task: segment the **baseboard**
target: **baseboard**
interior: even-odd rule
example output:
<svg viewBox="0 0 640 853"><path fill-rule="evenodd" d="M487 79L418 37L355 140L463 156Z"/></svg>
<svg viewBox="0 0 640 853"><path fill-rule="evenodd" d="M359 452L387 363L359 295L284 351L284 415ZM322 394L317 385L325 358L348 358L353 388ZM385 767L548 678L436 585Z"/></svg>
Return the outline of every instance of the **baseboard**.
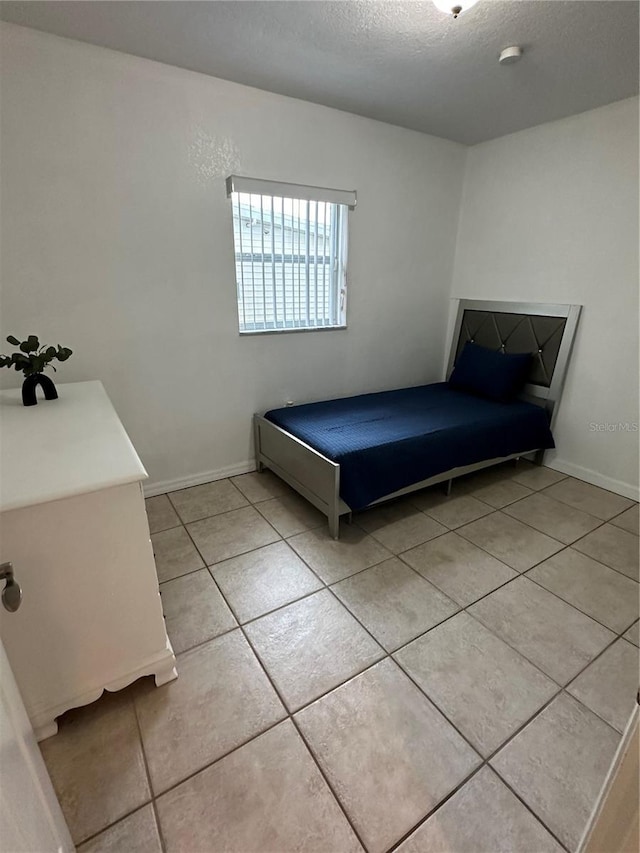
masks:
<svg viewBox="0 0 640 853"><path fill-rule="evenodd" d="M640 501L640 487L604 475L592 470L558 458L552 460L545 460L544 464L560 472L600 487L628 498L635 501Z"/></svg>
<svg viewBox="0 0 640 853"><path fill-rule="evenodd" d="M152 481L145 483L143 488L145 497L151 497L162 494L231 477L257 470L255 460L248 460L224 468L203 472L185 477L161 481Z"/></svg>
<svg viewBox="0 0 640 853"><path fill-rule="evenodd" d="M255 460L247 460L224 468L203 472L185 477L162 481L151 481L144 485L144 497L150 497L251 472L256 470ZM545 459L544 464L551 468L636 501L640 501L640 488L628 483L608 477L592 470L558 458L551 460Z"/></svg>

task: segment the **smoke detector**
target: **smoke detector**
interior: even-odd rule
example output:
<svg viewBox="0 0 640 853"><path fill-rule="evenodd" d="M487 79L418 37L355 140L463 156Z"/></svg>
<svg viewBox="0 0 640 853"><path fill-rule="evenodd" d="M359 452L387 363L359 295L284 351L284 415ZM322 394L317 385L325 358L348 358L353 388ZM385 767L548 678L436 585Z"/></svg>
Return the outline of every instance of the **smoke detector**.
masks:
<svg viewBox="0 0 640 853"><path fill-rule="evenodd" d="M510 46L503 49L499 56L499 63L502 65L512 64L518 61L521 57L523 52L521 46Z"/></svg>

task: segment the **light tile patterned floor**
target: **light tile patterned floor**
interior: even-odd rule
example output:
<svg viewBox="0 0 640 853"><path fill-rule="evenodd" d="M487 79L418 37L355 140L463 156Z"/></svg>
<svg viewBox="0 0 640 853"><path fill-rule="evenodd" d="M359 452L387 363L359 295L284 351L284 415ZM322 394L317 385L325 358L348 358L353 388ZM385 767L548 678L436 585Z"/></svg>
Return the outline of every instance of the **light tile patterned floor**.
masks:
<svg viewBox="0 0 640 853"><path fill-rule="evenodd" d="M147 506L167 627L178 657L179 679L158 689L149 678L61 717L59 734L40 745L80 853L289 853L293 851L439 853L574 851L635 700L638 678L638 505L631 501L548 469L521 463L504 465L457 482L449 498L438 487L355 517L336 543L329 537L324 518L272 474L248 474L148 499Z"/></svg>

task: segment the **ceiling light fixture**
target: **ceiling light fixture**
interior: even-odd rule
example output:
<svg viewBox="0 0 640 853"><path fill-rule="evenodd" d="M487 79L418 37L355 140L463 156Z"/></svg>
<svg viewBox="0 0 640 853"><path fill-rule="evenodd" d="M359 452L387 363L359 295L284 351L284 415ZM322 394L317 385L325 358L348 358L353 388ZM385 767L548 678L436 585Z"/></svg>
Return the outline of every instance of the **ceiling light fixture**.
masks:
<svg viewBox="0 0 640 853"><path fill-rule="evenodd" d="M475 5L478 0L431 0L439 10L456 18L461 14Z"/></svg>

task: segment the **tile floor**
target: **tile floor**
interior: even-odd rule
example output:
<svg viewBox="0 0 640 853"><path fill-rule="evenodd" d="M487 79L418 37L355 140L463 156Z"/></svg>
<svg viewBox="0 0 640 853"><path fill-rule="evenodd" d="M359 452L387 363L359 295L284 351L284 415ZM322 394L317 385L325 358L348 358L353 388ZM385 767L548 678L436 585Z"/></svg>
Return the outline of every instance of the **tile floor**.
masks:
<svg viewBox="0 0 640 853"><path fill-rule="evenodd" d="M509 464L457 481L449 498L438 487L354 517L337 543L329 538L324 517L270 473L249 474L146 500L167 628L178 658L179 679L158 689L149 678L61 717L59 735L40 744L79 853L209 853L257 853L383 851L460 853L574 851L633 705L638 685L638 506L630 501L547 468Z"/></svg>

